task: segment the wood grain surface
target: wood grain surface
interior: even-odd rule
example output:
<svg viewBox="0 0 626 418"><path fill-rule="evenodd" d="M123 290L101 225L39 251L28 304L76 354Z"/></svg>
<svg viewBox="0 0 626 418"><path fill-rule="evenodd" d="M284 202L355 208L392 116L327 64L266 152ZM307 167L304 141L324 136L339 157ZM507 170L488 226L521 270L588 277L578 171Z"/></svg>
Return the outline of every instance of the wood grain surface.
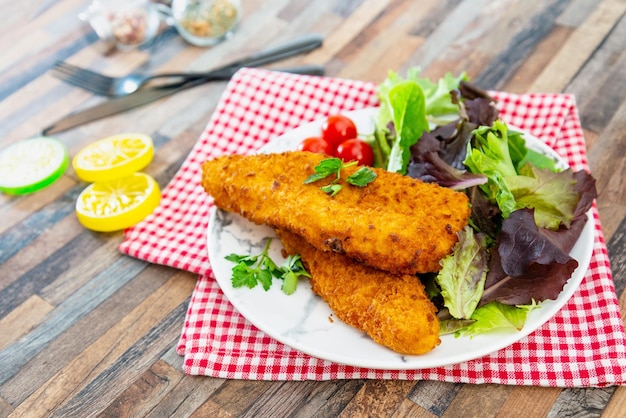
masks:
<svg viewBox="0 0 626 418"><path fill-rule="evenodd" d="M0 417L138 416L167 417L297 416L302 417L363 416L388 417L617 417L626 415L626 387L568 389L490 385L468 385L426 381L339 380L316 382L270 382L227 380L185 375L175 349L196 279L195 275L125 257L116 250L123 233L94 233L81 227L74 214L75 199L85 186L70 168L60 181L40 192L22 197L0 196ZM242 0L244 17L234 37L209 49L186 44L174 29L163 26L157 40L142 49L103 55L97 47L97 36L77 15L89 5L85 0L0 1L4 16L0 23L0 143L2 147L32 136L64 115L103 99L53 78L49 71L56 61L66 61L117 76L133 71L204 70L305 33L324 34L324 47L279 65L323 64L327 75L381 82L390 68L401 72L419 65L430 78L466 70L473 81L483 88L519 92L562 92L575 94L586 139L590 166L598 187L598 204L622 312L626 310L626 0L424 0L418 1L386 0ZM196 87L160 101L55 135L67 145L71 155L98 138L130 129L152 135L157 151L149 171L163 187L172 178L201 133L226 85L223 81Z"/></svg>

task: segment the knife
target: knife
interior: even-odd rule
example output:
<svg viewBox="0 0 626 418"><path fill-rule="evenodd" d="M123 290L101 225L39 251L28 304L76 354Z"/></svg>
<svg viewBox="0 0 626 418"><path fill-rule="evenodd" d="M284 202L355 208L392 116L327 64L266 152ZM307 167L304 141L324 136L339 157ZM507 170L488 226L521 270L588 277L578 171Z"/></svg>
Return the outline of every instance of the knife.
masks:
<svg viewBox="0 0 626 418"><path fill-rule="evenodd" d="M41 135L51 135L122 112L141 106L176 93L211 81L222 80L228 80L236 72L238 68L232 68L222 72L217 72L198 79L193 79L153 88L151 89L143 89L129 95L117 98L113 98L109 100L86 109L78 111L64 117L41 131ZM324 75L324 68L317 65L307 65L303 66L275 70L297 74L320 75Z"/></svg>

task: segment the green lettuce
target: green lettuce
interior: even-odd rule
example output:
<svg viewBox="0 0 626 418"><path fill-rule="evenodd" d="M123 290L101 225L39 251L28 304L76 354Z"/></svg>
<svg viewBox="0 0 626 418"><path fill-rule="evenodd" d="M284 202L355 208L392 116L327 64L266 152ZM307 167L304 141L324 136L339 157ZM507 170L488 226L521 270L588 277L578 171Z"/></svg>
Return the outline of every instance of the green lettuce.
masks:
<svg viewBox="0 0 626 418"><path fill-rule="evenodd" d="M535 220L538 226L555 230L561 225L568 227L574 217L574 212L580 197L576 184L577 182L571 170L558 171L554 164L547 161L548 157L528 149L522 136L516 132L509 132L507 125L499 119L492 127L482 126L475 130L473 144L469 145L464 163L471 173L487 175L487 183L479 186L491 203L496 203L505 220L516 210L526 208L535 208Z"/></svg>
<svg viewBox="0 0 626 418"><path fill-rule="evenodd" d="M537 168L530 164L525 164L520 170L520 175L507 179L508 186L515 199L516 209L529 208L535 208L534 216L536 224L540 227L555 230L562 224L568 229L574 217L574 211L581 196L576 188L576 182L570 169L558 172Z"/></svg>
<svg viewBox="0 0 626 418"><path fill-rule="evenodd" d="M479 186L489 200L497 204L506 219L515 209L515 199L508 186L505 178L514 176L518 174L509 149L508 129L504 122L497 120L492 127L482 126L474 130L474 146L468 145L467 155L464 163L472 173L486 175L489 180L486 184Z"/></svg>
<svg viewBox="0 0 626 418"><path fill-rule="evenodd" d="M389 171L405 174L410 157L410 148L428 127L428 123L425 117L425 99L424 94L420 87L415 83L410 81L406 81L394 86L389 92L387 96L387 102L396 134L396 138L392 143L388 158L387 169Z"/></svg>
<svg viewBox="0 0 626 418"><path fill-rule="evenodd" d="M536 304L515 306L507 305L495 301L477 308L474 312L471 318L474 322L456 332L456 336L466 336L470 338L483 333L495 330L503 330L510 329L521 330L525 323L529 312L540 307Z"/></svg>
<svg viewBox="0 0 626 418"><path fill-rule="evenodd" d="M458 118L458 104L454 103L449 92L458 89L460 82L466 78L465 72L456 78L448 74L436 83L432 82L428 78L420 77L420 69L413 68L408 71L405 79L393 71L389 72L387 79L379 85L378 90L380 105L375 122L376 127L374 138L371 144L375 155L375 166L381 167L393 172L406 173L410 158L410 149L429 128L430 124L436 124L442 120L453 118Z"/></svg>
<svg viewBox="0 0 626 418"><path fill-rule="evenodd" d="M521 132L513 131L507 128L508 130L508 135L509 149L512 161L517 170L529 163L538 168L547 169L551 171L558 171L555 160L551 157L540 153L526 147L526 142Z"/></svg>
<svg viewBox="0 0 626 418"><path fill-rule="evenodd" d="M442 268L437 275L436 281L440 288L445 306L453 317L459 319L470 319L482 296L487 272L488 257L481 235L474 234L473 229L469 225L457 234L459 239L451 253L442 260Z"/></svg>

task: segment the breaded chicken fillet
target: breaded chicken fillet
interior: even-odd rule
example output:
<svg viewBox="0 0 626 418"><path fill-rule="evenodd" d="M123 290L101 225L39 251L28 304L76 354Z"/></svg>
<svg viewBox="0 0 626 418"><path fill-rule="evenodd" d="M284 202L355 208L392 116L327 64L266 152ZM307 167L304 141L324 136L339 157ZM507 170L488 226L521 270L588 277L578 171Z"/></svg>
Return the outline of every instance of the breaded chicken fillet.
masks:
<svg viewBox="0 0 626 418"><path fill-rule="evenodd" d="M296 151L276 154L244 156L238 155L225 156L203 163L202 186L213 198L216 205L225 210L238 213L256 223L290 231L301 236L318 249L340 253L371 266L394 273L436 272L440 269L439 260L449 253L457 240L457 233L467 224L470 213L469 203L465 194L380 169L373 169L377 175L375 180L363 187L352 186L343 181L358 168L350 167L342 170L340 184L345 187L333 197L319 189L337 177L332 176L314 183L303 184L314 171L314 167L327 157L320 154Z"/></svg>
<svg viewBox="0 0 626 418"><path fill-rule="evenodd" d="M363 331L376 342L399 353L413 355L424 354L439 345L439 324L435 307L428 297L420 280L415 275L396 275L366 266L340 254L318 250L309 244L301 237L289 232L276 230L288 254L300 254L301 259L311 276L310 281L313 291L325 300L338 318L344 322Z"/></svg>

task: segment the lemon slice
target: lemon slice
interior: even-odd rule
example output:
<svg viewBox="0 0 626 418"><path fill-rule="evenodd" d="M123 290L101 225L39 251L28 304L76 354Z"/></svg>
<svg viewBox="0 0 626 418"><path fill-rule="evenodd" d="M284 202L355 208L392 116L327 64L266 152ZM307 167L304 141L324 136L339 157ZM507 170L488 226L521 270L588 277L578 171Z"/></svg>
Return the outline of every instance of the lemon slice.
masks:
<svg viewBox="0 0 626 418"><path fill-rule="evenodd" d="M80 179L87 182L104 182L118 178L125 177L146 167L151 161L154 155L154 149L153 142L150 136L139 133L123 133L98 140L88 145L77 153L72 162L75 172Z"/></svg>
<svg viewBox="0 0 626 418"><path fill-rule="evenodd" d="M58 140L48 137L38 137L19 141L9 146L0 152L0 191L10 194L17 195L32 193L50 185L60 178L64 173L69 163L69 155L65 146Z"/></svg>
<svg viewBox="0 0 626 418"><path fill-rule="evenodd" d="M77 198L76 211L79 222L88 229L104 232L116 231L130 227L147 217L159 204L161 195L159 187L155 180L147 174L139 172L126 177L104 182L94 183L85 188Z"/></svg>

